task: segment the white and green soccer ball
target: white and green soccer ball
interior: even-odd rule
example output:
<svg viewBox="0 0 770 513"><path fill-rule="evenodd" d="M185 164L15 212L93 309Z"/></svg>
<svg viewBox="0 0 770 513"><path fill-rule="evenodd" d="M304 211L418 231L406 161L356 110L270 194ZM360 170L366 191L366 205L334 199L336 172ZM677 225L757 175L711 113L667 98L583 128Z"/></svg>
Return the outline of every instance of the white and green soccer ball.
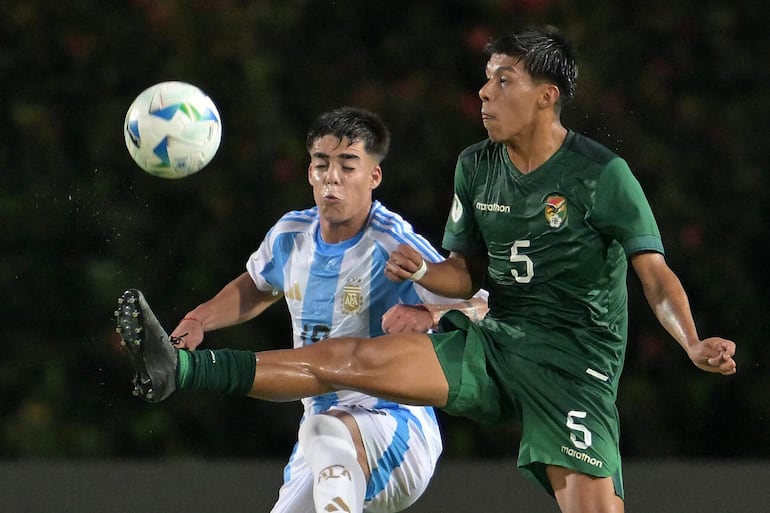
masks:
<svg viewBox="0 0 770 513"><path fill-rule="evenodd" d="M220 145L222 134L222 124L220 115L214 102L199 88L186 82L169 81L156 84L143 91L130 106L126 115L124 126L125 143L131 156L138 165L149 174L163 178L174 179L183 178L201 170L212 160Z"/></svg>

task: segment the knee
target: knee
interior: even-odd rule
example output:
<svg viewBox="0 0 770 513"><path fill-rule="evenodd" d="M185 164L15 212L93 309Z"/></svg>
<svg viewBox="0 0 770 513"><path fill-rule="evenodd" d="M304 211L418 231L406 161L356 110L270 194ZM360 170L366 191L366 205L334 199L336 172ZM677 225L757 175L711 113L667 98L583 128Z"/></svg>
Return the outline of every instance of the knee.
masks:
<svg viewBox="0 0 770 513"><path fill-rule="evenodd" d="M323 440L333 440L348 443L353 446L352 436L343 421L336 417L324 414L317 414L307 416L301 425L299 430L298 441L303 450L313 444Z"/></svg>

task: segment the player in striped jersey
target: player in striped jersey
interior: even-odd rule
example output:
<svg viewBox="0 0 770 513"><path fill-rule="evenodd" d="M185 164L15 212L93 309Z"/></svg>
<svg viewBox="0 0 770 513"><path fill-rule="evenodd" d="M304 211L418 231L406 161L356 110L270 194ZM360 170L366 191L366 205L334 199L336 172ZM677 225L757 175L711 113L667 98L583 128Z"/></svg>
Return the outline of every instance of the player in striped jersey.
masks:
<svg viewBox="0 0 770 513"><path fill-rule="evenodd" d="M291 314L295 347L307 346L330 336L372 337L383 333L382 318L388 308L401 302L414 303L447 301L410 282L400 287L385 277L383 270L390 254L401 241L416 245L429 261L440 261L440 255L399 216L391 212L378 201L373 201L362 231L338 242L325 241L318 226L322 223L318 208L284 214L246 264L249 278L262 293L283 295ZM325 468L335 460L334 451L324 435L310 435L309 423L329 422L329 415L335 415L353 431L356 438L361 437L368 461L362 467L368 467L370 476L364 493L362 479L357 504L336 491L316 503L316 511L327 511L329 501L343 501L354 511L361 511L361 499L366 498L366 511L399 511L418 498L427 483L442 447L435 413L431 408L408 406L382 400L351 390L339 390L326 394L302 399L305 412L298 445L285 470L285 480L274 512L313 511L310 494L313 482L319 478L318 468ZM308 451L324 460L313 473L308 468ZM330 511L345 511L343 505L334 503Z"/></svg>
<svg viewBox="0 0 770 513"><path fill-rule="evenodd" d="M283 215L248 260L245 271L210 300L190 311L170 335L178 348L196 349L203 340L204 333L251 319L284 297L292 318L294 348L309 346L329 337L376 337L385 331L427 330L434 324L430 316L405 325L408 315L386 314L392 305L427 303L433 312L457 307L475 315L487 306L481 299L463 303L435 295L413 281L395 282L386 278L384 270L390 254L402 243L415 248L428 262L441 262L442 256L401 217L371 197L382 178L381 162L389 147L389 132L378 117L366 111L346 108L321 115L310 128L306 141L311 160L308 173L316 207ZM304 410L297 443L285 469L284 481L272 513L397 512L409 506L425 491L443 447L436 416L432 407L403 405L350 390L341 389L302 399ZM179 388L209 389L195 377L209 366L230 365L233 351L171 351L168 358L179 361ZM139 292L128 292L119 314L119 325L151 319L160 330L148 308L132 317L132 307L146 302ZM137 393L151 400L162 400L178 384L173 382L162 392L162 384L153 379L151 396L138 387ZM130 349L143 348L134 326L121 331ZM253 376L253 366L244 372L244 381L250 386ZM246 354L247 363L255 363L253 353ZM132 360L142 362L140 354Z"/></svg>

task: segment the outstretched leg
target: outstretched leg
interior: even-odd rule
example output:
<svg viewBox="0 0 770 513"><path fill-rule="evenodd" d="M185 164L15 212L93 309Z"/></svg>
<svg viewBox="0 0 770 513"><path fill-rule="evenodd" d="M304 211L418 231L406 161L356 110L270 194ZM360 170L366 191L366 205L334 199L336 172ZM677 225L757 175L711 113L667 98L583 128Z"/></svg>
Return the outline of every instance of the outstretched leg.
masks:
<svg viewBox="0 0 770 513"><path fill-rule="evenodd" d="M257 353L257 363L254 381L249 396L274 401L288 401L342 389L353 390L404 404L425 405L441 407L445 406L448 398L448 384L429 337L424 334L405 333L368 339L358 338L344 338L328 339L297 349L267 351Z"/></svg>
<svg viewBox="0 0 770 513"><path fill-rule="evenodd" d="M430 338L424 334L407 333L370 339L356 338L327 339L303 348L258 352L223 350L209 350L184 353L173 347L140 291L130 288L118 299L117 330L128 350L135 372L133 393L151 402L158 402L169 396L176 388L213 391L250 396L271 401L290 401L342 389L355 390L404 404L445 406L448 398L448 385Z"/></svg>

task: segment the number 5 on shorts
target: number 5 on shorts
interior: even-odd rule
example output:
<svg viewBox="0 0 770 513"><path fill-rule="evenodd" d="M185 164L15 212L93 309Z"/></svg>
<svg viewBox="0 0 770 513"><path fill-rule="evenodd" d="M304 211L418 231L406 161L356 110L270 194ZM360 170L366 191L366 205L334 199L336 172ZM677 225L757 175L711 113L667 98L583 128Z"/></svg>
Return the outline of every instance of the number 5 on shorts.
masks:
<svg viewBox="0 0 770 513"><path fill-rule="evenodd" d="M566 426L573 431L570 435L570 440L575 447L579 449L586 449L592 445L592 435L588 428L581 424L575 421L575 419L585 419L588 414L584 411L573 410L568 412ZM576 432L577 432L583 435L579 438Z"/></svg>

